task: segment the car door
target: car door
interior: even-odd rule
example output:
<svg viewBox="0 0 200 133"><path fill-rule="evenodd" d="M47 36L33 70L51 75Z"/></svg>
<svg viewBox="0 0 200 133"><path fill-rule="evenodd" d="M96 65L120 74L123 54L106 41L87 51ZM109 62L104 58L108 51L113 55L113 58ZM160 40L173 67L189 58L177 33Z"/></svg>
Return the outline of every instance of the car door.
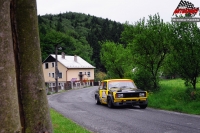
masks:
<svg viewBox="0 0 200 133"><path fill-rule="evenodd" d="M107 102L107 93L108 95L107 86L107 82L105 81L104 80L101 84L99 91L100 93L100 99L101 103L102 103L106 104Z"/></svg>

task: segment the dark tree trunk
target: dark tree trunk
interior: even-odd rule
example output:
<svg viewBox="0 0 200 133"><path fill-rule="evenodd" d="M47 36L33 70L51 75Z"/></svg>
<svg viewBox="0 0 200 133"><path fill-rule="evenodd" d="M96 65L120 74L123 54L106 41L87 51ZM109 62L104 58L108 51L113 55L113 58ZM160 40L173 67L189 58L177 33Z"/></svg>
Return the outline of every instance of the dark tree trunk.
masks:
<svg viewBox="0 0 200 133"><path fill-rule="evenodd" d="M41 53L39 40L39 36L37 14L36 1L26 0L1 0L0 3L0 86L0 133L52 133L52 128L49 109L45 87L42 66Z"/></svg>
<svg viewBox="0 0 200 133"><path fill-rule="evenodd" d="M23 128L23 132L29 133L42 133L46 132L50 133L52 132L52 128L46 91L45 89L43 73L42 68L42 63L40 46L39 39L38 21L37 16L36 0L16 0L15 17L14 21L16 22L16 27L12 28L17 30L16 34L17 40L15 45L19 48L16 52L16 56L18 60L17 66L19 75L16 77L19 81L19 89L21 93L21 101L23 111L21 116L24 121Z"/></svg>
<svg viewBox="0 0 200 133"><path fill-rule="evenodd" d="M21 128L19 110L18 102L16 76L15 65L13 48L12 35L10 21L10 1L8 0L1 0L0 3L0 133L19 133L21 132Z"/></svg>

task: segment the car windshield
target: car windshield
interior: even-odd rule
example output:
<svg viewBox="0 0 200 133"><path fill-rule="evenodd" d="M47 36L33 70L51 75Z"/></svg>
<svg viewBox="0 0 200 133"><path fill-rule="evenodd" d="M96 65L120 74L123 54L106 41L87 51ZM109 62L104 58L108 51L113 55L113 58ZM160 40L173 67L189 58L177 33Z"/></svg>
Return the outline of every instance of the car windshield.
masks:
<svg viewBox="0 0 200 133"><path fill-rule="evenodd" d="M108 84L109 89L121 88L128 89L137 89L136 85L131 81L110 81Z"/></svg>

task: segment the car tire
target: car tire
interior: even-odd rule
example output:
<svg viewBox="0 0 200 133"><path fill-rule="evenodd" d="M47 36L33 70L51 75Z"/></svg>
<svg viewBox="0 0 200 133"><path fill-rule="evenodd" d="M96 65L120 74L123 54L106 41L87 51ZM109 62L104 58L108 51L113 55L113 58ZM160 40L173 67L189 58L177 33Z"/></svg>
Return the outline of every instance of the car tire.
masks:
<svg viewBox="0 0 200 133"><path fill-rule="evenodd" d="M145 109L147 106L147 104L143 104L145 105L139 105L141 109Z"/></svg>
<svg viewBox="0 0 200 133"><path fill-rule="evenodd" d="M100 105L101 103L98 96L96 94L95 96L95 100L97 105Z"/></svg>
<svg viewBox="0 0 200 133"><path fill-rule="evenodd" d="M107 105L109 108L113 108L114 106L112 102L112 99L109 97L108 96Z"/></svg>

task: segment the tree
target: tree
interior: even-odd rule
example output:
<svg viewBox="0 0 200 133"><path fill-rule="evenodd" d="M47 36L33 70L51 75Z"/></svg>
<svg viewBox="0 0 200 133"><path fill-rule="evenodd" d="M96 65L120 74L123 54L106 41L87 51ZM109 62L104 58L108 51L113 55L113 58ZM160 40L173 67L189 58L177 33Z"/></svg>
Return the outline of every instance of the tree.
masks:
<svg viewBox="0 0 200 133"><path fill-rule="evenodd" d="M23 133L41 133L45 132L52 133L52 128L49 110L42 69L41 56L39 38L36 2L37 1L21 0L23 1L11 0L13 1L2 0L0 3L0 21L1 19L0 28L0 41L1 39L0 48L0 66L1 70L0 84L4 86L0 88L1 91L0 96L1 105L0 112L0 132L5 133L9 132L18 133L22 132Z"/></svg>
<svg viewBox="0 0 200 133"><path fill-rule="evenodd" d="M153 91L155 89L153 88L152 90L152 86L154 86L154 83L152 81L152 75L148 70L141 68L136 67L132 73L133 73L132 75L132 79L134 79L134 81L137 87L140 89L149 91Z"/></svg>
<svg viewBox="0 0 200 133"><path fill-rule="evenodd" d="M46 35L44 40L45 42L45 44L53 44L54 46L59 44L60 46L66 39L66 35L63 33L58 31L52 30L50 30Z"/></svg>
<svg viewBox="0 0 200 133"><path fill-rule="evenodd" d="M73 37L72 37L71 33L67 34L53 30L50 30L45 36L41 42L42 42L43 57L47 58L47 55L54 53L55 53L55 46L58 46L62 47L62 51L68 54L69 55L78 55L87 61L91 63L92 63L91 58L93 51L91 50L93 50L87 42L85 37L80 37L77 39L76 39Z"/></svg>
<svg viewBox="0 0 200 133"><path fill-rule="evenodd" d="M112 78L123 78L125 77L125 73L131 71L133 69L132 60L132 55L130 53L129 49L124 48L122 44L115 44L114 42L110 42L108 41L104 43L103 42L102 47L100 53L100 55L101 63L104 64L105 67L108 72L109 77Z"/></svg>
<svg viewBox="0 0 200 133"><path fill-rule="evenodd" d="M114 21L114 22L110 20L88 15L81 13L66 12L66 13L54 15L48 15L38 16L39 18L40 35L43 59L45 59L48 55L52 53L48 53L51 49L54 46L51 46L44 41L44 38L46 38L46 35L53 30L57 32L61 32L65 34L66 36L70 37L70 40L73 40L74 44L70 44L66 42L64 45L66 48L65 50L67 54L72 54L77 53L75 54L79 55L87 61L91 63L93 61L97 69L106 72L104 65L100 63L100 51L101 47L100 45L101 43L106 41L107 40L112 41L116 43L120 43L120 37L121 33L123 30L123 24ZM85 49L80 52L79 52L82 48ZM89 50L84 50L87 49Z"/></svg>
<svg viewBox="0 0 200 133"><path fill-rule="evenodd" d="M97 81L101 81L105 79L107 75L106 74L106 73L100 71L96 71L95 74L95 80Z"/></svg>
<svg viewBox="0 0 200 133"><path fill-rule="evenodd" d="M84 59L88 62L92 64L94 63L91 61L91 57L93 53L93 50L88 43L84 37L80 37L78 41L77 39L75 44L74 42L74 46L75 50L71 52L73 53L71 54L78 55Z"/></svg>
<svg viewBox="0 0 200 133"><path fill-rule="evenodd" d="M0 132L4 133L9 132L16 133L21 131L21 127L19 111L19 106L18 102L17 89L16 74L15 67L14 52L12 40L12 34L10 22L11 22L10 17L10 1L5 0L1 0L0 3L0 52L0 74L0 86L1 84L0 91L0 124Z"/></svg>
<svg viewBox="0 0 200 133"><path fill-rule="evenodd" d="M173 60L173 50L171 49L168 55L167 55L161 68L162 73L162 77L164 78L171 79L178 78L179 76L176 70L176 65L177 65L176 61Z"/></svg>
<svg viewBox="0 0 200 133"><path fill-rule="evenodd" d="M168 51L168 46L170 43L170 36L167 35L170 33L170 28L168 24L165 24L158 14L157 14L153 16L150 15L146 23L144 18L138 22L134 25L133 26L129 25L126 26L125 30L122 35L121 39L127 43L132 52L134 60L134 62L139 69L143 69L151 74L149 78L150 78L153 83L152 89L158 89L158 83L159 79L158 78L160 69Z"/></svg>
<svg viewBox="0 0 200 133"><path fill-rule="evenodd" d="M200 29L198 28L196 23L190 22L183 22L179 23L173 23L173 42L171 48L172 56L171 61L176 62L172 66L183 80L185 80L186 85L192 85L192 86L195 91L196 87L196 83L198 82L197 77L199 76L200 72Z"/></svg>

